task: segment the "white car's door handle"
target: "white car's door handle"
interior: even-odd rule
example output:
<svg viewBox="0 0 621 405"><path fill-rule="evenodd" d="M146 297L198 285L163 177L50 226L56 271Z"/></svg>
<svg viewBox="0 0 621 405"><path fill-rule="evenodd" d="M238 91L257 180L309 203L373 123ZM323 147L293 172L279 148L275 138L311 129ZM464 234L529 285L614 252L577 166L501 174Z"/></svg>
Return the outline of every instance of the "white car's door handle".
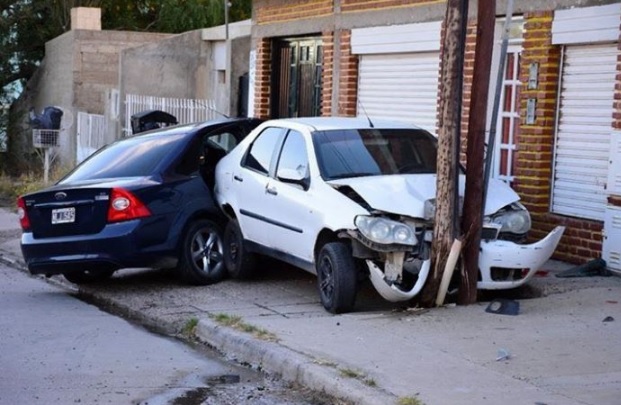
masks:
<svg viewBox="0 0 621 405"><path fill-rule="evenodd" d="M234 174L233 179L236 181L243 182L243 178L241 176L235 175Z"/></svg>
<svg viewBox="0 0 621 405"><path fill-rule="evenodd" d="M269 186L266 186L266 193L273 195L277 195L278 193L276 187L267 185Z"/></svg>

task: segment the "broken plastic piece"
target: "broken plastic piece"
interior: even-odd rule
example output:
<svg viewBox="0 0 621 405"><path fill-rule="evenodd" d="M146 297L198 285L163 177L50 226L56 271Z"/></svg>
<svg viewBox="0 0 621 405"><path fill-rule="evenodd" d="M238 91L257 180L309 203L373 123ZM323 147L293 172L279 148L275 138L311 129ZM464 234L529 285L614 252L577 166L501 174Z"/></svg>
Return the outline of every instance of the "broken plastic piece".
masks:
<svg viewBox="0 0 621 405"><path fill-rule="evenodd" d="M602 322L610 322L614 321L614 318L612 316L608 316L602 320L604 321Z"/></svg>
<svg viewBox="0 0 621 405"><path fill-rule="evenodd" d="M511 356L510 352L507 349L501 348L499 350L498 348L497 354L496 361L508 360Z"/></svg>
<svg viewBox="0 0 621 405"><path fill-rule="evenodd" d="M508 315L519 315L519 302L514 300L504 299L495 299L489 304L485 311L489 313Z"/></svg>

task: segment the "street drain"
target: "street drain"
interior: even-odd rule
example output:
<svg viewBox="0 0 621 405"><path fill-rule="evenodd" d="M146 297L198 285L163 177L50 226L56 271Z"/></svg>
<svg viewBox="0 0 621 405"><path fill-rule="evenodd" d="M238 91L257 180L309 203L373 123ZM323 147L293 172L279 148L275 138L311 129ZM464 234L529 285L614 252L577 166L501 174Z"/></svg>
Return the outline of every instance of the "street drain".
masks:
<svg viewBox="0 0 621 405"><path fill-rule="evenodd" d="M205 380L209 384L232 384L239 383L241 380L240 375L232 374L227 374L218 376L214 377L211 377Z"/></svg>
<svg viewBox="0 0 621 405"><path fill-rule="evenodd" d="M194 405L199 404L206 400L210 396L211 392L210 388L204 387L200 387L185 392L182 396L174 399L171 403L173 405Z"/></svg>

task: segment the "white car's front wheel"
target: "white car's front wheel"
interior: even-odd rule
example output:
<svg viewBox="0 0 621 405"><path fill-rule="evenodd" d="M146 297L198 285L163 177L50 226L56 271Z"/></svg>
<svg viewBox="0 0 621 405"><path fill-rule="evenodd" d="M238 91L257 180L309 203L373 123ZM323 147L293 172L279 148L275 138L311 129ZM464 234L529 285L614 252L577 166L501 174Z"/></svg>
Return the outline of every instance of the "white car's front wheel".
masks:
<svg viewBox="0 0 621 405"><path fill-rule="evenodd" d="M320 251L316 262L316 266L318 282L318 287L321 301L325 309L333 314L348 312L352 310L354 306L357 290L357 274L355 262L352 256L351 250L347 244L340 242L332 242L324 245Z"/></svg>

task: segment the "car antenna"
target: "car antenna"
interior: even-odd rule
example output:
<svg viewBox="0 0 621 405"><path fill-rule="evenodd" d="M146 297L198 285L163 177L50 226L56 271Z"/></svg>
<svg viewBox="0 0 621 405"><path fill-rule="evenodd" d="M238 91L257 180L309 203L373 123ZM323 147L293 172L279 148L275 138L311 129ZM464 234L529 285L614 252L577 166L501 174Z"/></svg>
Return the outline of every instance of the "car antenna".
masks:
<svg viewBox="0 0 621 405"><path fill-rule="evenodd" d="M362 110L364 114L368 121L371 128L374 128L374 125L372 121L366 111L362 103L358 99L358 103Z"/></svg>
<svg viewBox="0 0 621 405"><path fill-rule="evenodd" d="M213 111L217 114L227 119L231 118L227 115L208 105L207 105L201 101L197 100L193 100L195 104L197 104L203 107L206 107L208 110Z"/></svg>

